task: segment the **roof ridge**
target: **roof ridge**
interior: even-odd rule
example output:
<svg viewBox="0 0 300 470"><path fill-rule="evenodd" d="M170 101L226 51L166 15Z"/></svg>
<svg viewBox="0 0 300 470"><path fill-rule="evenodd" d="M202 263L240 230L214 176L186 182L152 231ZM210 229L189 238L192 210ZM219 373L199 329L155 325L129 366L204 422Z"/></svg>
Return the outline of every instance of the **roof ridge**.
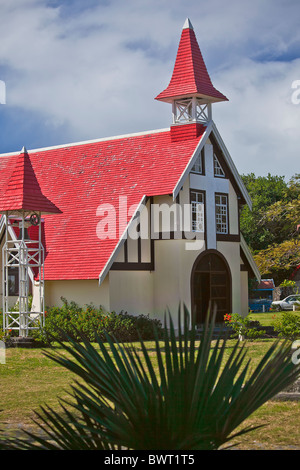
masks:
<svg viewBox="0 0 300 470"><path fill-rule="evenodd" d="M170 131L170 127L167 128L157 129L147 131L143 131L135 133L124 134L96 139L92 139L83 141L73 142L51 146L43 147L32 149L30 149L30 152L33 153L44 151L57 149L77 146L81 145L85 145L100 142L104 142L108 141L140 136L166 132ZM0 158L5 157L19 155L19 150L14 152L0 153Z"/></svg>

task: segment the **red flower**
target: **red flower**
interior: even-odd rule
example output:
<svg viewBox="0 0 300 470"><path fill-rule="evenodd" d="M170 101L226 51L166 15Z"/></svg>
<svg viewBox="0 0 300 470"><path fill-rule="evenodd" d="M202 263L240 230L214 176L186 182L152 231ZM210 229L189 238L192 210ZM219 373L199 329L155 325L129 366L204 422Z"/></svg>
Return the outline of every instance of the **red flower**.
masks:
<svg viewBox="0 0 300 470"><path fill-rule="evenodd" d="M231 317L233 317L229 314L225 314L224 316L224 320L227 321L231 321Z"/></svg>

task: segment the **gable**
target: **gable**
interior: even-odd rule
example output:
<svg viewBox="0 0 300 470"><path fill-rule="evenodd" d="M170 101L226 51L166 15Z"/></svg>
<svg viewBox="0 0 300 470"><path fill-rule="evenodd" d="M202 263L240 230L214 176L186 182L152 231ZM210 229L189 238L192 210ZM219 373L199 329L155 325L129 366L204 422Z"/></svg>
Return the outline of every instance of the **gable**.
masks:
<svg viewBox="0 0 300 470"><path fill-rule="evenodd" d="M189 162L177 183L173 195L174 201L183 186L186 179L193 170L194 166L201 157L201 152L209 139L213 146L214 151L224 173L226 178L229 179L237 195L240 199L241 204L247 204L251 210L252 204L251 199L242 180L220 135L215 124L212 121L206 128L192 158Z"/></svg>

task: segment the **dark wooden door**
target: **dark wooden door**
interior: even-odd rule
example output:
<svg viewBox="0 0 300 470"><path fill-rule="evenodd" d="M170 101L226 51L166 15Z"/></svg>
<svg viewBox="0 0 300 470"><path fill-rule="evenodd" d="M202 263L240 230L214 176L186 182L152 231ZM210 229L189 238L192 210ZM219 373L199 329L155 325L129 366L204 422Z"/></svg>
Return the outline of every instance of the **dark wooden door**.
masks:
<svg viewBox="0 0 300 470"><path fill-rule="evenodd" d="M192 273L192 305L194 318L197 324L203 323L207 314L209 306L213 307L217 306L217 313L216 322L221 324L224 320L224 315L231 312L231 278L229 269L226 261L221 256L216 253L209 253L199 257L196 261Z"/></svg>

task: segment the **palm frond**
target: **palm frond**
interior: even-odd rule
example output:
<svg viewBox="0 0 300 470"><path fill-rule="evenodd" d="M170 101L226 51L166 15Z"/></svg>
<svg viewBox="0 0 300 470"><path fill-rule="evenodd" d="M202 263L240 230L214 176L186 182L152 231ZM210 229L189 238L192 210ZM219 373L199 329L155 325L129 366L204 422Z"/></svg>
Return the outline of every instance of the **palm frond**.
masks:
<svg viewBox="0 0 300 470"><path fill-rule="evenodd" d="M121 345L111 335L106 335L106 344L97 338L98 349L83 337L80 344L66 336L61 345L67 355L58 351L44 352L47 356L79 377L72 389L72 401L61 403L61 412L45 407L39 415L43 431L47 433L48 440L36 435L36 443L17 443L25 448L40 446L47 448L76 449L111 449L124 448L138 450L166 449L170 450L217 449L231 439L234 431L260 406L294 381L300 372L300 366L294 365L290 359L290 345L286 343L277 343L271 346L256 368L250 373L251 361L246 358L246 348L237 341L226 360L227 339L219 338L213 343L215 311L208 315L201 338L197 339L195 325L192 324L188 310L184 307L178 309L178 332L176 332L171 314L167 311L162 339L154 330L155 361L151 355L144 340L139 341L140 352L134 345ZM249 427L236 431L236 437L249 432Z"/></svg>

